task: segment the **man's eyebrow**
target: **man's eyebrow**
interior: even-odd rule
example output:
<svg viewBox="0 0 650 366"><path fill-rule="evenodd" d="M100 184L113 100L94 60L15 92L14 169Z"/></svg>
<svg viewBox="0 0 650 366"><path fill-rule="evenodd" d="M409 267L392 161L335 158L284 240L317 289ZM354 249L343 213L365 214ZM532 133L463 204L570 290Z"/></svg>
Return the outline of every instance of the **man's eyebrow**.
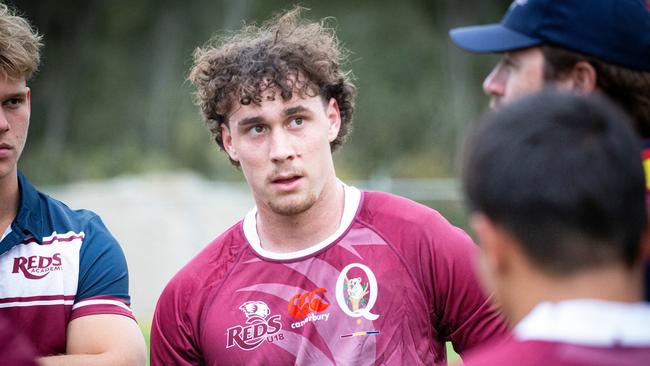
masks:
<svg viewBox="0 0 650 366"><path fill-rule="evenodd" d="M16 93L11 93L4 95L3 95L0 97L4 100L15 99L25 99L27 95L27 92L14 92Z"/></svg>
<svg viewBox="0 0 650 366"><path fill-rule="evenodd" d="M237 125L241 127L258 124L262 122L262 118L258 116L254 116L256 117L251 117L245 118L237 122Z"/></svg>
<svg viewBox="0 0 650 366"><path fill-rule="evenodd" d="M261 116L254 116L245 118L244 118L236 123L237 126L244 127L250 125L261 124L264 120ZM309 112L309 109L299 105L300 106L291 107L284 110L283 112L286 116L290 116L299 113L304 113Z"/></svg>
<svg viewBox="0 0 650 366"><path fill-rule="evenodd" d="M517 54L510 52L505 52L502 57L505 61L513 63L514 62L518 61L518 57Z"/></svg>
<svg viewBox="0 0 650 366"><path fill-rule="evenodd" d="M285 115L289 116L292 115L299 113L309 112L310 111L306 108L302 106L296 106L294 107L288 108L284 111Z"/></svg>

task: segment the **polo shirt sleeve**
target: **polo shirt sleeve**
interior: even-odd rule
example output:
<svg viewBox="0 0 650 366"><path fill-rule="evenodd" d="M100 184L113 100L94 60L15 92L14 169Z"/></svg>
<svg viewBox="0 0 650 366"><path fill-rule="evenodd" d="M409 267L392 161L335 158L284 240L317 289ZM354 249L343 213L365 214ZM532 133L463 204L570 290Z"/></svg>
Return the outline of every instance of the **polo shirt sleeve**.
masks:
<svg viewBox="0 0 650 366"><path fill-rule="evenodd" d="M123 315L135 319L130 306L130 298L128 290L128 272L126 260L122 249L98 216L94 215L89 221L84 231L85 236L80 251L79 276L77 292L72 310L71 320L83 316L101 314L114 314Z"/></svg>

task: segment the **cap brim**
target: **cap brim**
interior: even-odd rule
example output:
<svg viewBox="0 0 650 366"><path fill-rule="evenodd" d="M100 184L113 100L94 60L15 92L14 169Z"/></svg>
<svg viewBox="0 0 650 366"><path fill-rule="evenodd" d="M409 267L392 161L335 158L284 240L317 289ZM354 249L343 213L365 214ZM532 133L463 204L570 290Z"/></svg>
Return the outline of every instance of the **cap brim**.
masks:
<svg viewBox="0 0 650 366"><path fill-rule="evenodd" d="M463 49L473 52L482 53L497 52L501 52L530 47L541 44L543 40L530 37L507 28L500 24L488 24L490 25L471 26L467 27L455 28L449 31L449 36L456 45Z"/></svg>

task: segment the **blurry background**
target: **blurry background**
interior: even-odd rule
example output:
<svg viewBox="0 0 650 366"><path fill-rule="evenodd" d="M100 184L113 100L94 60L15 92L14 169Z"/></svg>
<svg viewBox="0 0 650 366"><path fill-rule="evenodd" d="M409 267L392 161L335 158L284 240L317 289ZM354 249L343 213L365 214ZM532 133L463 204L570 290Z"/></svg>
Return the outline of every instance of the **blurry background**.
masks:
<svg viewBox="0 0 650 366"><path fill-rule="evenodd" d="M30 84L32 91L32 114L29 140L19 166L36 185L74 207L84 207L97 211L123 245L130 266L133 307L143 323L149 320L159 293L172 274L211 239L238 220L253 204L239 171L229 165L224 153L218 151L191 100L192 87L186 80L194 48L206 42L215 31L237 29L244 22L259 22L295 3L291 1L201 0L180 1L164 0L9 0L44 36L43 65ZM347 67L353 69L359 94L352 136L335 156L339 178L361 187L393 191L438 209L457 225L466 226L455 180L457 161L464 132L487 105L480 83L496 60L495 56L476 56L459 50L448 40L447 31L454 26L499 21L510 1L405 0L401 1L376 0L356 1L301 1L308 8L307 17L314 20L330 16L341 41L352 53Z"/></svg>

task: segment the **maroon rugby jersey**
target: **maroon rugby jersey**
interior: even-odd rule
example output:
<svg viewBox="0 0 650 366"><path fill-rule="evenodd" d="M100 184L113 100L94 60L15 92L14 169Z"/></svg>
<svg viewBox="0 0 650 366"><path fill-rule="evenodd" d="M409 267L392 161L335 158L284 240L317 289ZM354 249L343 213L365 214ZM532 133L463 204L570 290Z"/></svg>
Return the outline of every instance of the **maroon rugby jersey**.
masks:
<svg viewBox="0 0 650 366"><path fill-rule="evenodd" d="M338 231L322 243L298 252L277 254L262 249L256 231L256 210L251 211L244 220L225 232L187 264L168 284L158 302L152 327L151 344L151 365L227 364L232 365L287 364L348 365L399 364L444 364L446 360L444 341L451 341L460 353L490 339L502 336L506 332L504 324L481 291L473 270L472 261L477 248L463 231L453 226L435 211L406 199L384 193L360 191L346 186L344 211Z"/></svg>
<svg viewBox="0 0 650 366"><path fill-rule="evenodd" d="M627 304L590 300L572 300L556 304L544 303L539 305L521 322L515 328L513 337L504 343L494 346L484 346L472 351L464 361L464 366L544 366L548 365L561 366L650 366L650 303Z"/></svg>

